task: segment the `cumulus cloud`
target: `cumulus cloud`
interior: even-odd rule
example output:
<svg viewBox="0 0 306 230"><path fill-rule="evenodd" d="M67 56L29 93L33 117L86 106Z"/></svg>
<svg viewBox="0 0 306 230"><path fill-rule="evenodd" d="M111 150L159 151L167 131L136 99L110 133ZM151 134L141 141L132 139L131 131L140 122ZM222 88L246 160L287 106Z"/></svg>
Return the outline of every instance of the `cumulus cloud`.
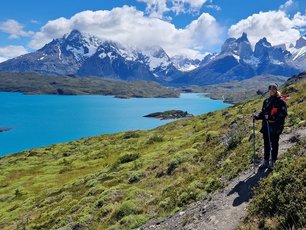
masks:
<svg viewBox="0 0 306 230"><path fill-rule="evenodd" d="M124 6L120 8L115 8L110 11L84 11L76 14L69 19L64 18L60 18L49 22L41 28L41 31L36 33L29 45L33 48L39 48L50 41L55 38L59 38L74 29L80 30L80 32L92 34L104 40L112 40L127 45L140 47L144 47L148 45L158 45L164 48L169 55L185 55L193 57L200 54L203 51L207 51L216 45L220 45L220 38L224 30L211 15L204 13L196 20L192 21L189 25L181 29L176 28L172 23L160 19L145 16L143 12L137 10L133 7Z"/></svg>
<svg viewBox="0 0 306 230"><path fill-rule="evenodd" d="M284 44L288 45L291 43L295 43L296 40L301 36L300 31L302 31L304 26L306 26L306 20L305 11L303 15L301 12L296 13L291 19L284 11L275 11L261 12L257 14L252 15L247 18L240 21L236 24L231 26L228 31L229 36L234 37L240 37L243 32L247 32L250 42L254 45L261 38L265 37L274 45Z"/></svg>
<svg viewBox="0 0 306 230"><path fill-rule="evenodd" d="M9 45L11 46L1 47L0 48L0 56L3 58L7 59L22 55L28 53L28 51L22 46L17 46Z"/></svg>
<svg viewBox="0 0 306 230"><path fill-rule="evenodd" d="M4 32L9 34L9 38L11 39L15 39L21 37L29 37L33 35L33 32L31 31L26 31L24 30L24 26L20 24L20 23L15 20L11 19L8 20L3 22L0 22L0 31Z"/></svg>
<svg viewBox="0 0 306 230"><path fill-rule="evenodd" d="M207 0L136 0L139 2L143 2L147 4L146 13L153 17L163 18L164 13L173 12L176 14L185 13L193 13L198 12L203 5Z"/></svg>

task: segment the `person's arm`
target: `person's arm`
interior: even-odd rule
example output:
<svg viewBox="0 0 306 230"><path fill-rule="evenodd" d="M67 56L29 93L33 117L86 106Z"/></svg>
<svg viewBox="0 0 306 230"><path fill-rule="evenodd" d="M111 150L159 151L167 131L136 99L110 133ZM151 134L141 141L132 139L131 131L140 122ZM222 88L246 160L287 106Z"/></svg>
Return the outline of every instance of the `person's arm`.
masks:
<svg viewBox="0 0 306 230"><path fill-rule="evenodd" d="M254 119L257 120L263 120L264 119L266 114L265 110L266 104L266 99L263 103L262 109L260 113L259 111L259 113L254 115Z"/></svg>
<svg viewBox="0 0 306 230"><path fill-rule="evenodd" d="M284 100L280 100L280 105L278 115L277 115L275 120L276 120L277 123L282 124L283 124L285 119L287 115L287 106L285 101Z"/></svg>

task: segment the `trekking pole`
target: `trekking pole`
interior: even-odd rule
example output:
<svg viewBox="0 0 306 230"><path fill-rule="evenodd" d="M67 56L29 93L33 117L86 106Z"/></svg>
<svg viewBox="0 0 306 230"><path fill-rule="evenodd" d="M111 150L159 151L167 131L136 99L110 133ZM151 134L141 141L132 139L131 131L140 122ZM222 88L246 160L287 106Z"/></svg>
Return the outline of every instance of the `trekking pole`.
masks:
<svg viewBox="0 0 306 230"><path fill-rule="evenodd" d="M253 165L254 175L255 173L255 159L256 147L256 143L255 128L255 119L253 119Z"/></svg>
<svg viewBox="0 0 306 230"><path fill-rule="evenodd" d="M269 154L270 152L270 156L269 156L271 160L272 158L272 146L270 132L270 128L268 120L266 120L267 129L268 133L269 145L270 148L268 149L270 149Z"/></svg>

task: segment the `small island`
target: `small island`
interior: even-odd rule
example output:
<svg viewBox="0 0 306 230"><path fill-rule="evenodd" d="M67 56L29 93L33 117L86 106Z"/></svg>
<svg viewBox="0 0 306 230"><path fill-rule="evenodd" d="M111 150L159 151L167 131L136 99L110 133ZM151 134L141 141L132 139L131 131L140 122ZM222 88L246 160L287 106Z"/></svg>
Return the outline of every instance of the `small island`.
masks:
<svg viewBox="0 0 306 230"><path fill-rule="evenodd" d="M193 115L188 113L187 111L177 110L168 110L170 111L158 112L152 113L144 116L144 117L157 118L162 120L169 119L177 119L181 118L192 117Z"/></svg>
<svg viewBox="0 0 306 230"><path fill-rule="evenodd" d="M8 131L12 129L11 127L0 127L0 133L3 132Z"/></svg>

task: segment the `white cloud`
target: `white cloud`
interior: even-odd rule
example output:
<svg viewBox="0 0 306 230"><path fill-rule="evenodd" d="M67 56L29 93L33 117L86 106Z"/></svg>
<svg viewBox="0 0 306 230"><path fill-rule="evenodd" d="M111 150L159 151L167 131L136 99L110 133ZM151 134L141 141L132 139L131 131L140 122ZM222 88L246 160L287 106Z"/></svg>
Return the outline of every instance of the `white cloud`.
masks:
<svg viewBox="0 0 306 230"><path fill-rule="evenodd" d="M0 56L0 63L5 61L8 60L8 59Z"/></svg>
<svg viewBox="0 0 306 230"><path fill-rule="evenodd" d="M29 37L34 34L33 33L32 31L26 31L24 30L24 26L20 24L20 23L15 20L11 19L8 20L4 22L0 22L0 31L10 34L9 38L11 39L15 39L21 37Z"/></svg>
<svg viewBox="0 0 306 230"><path fill-rule="evenodd" d="M217 11L221 11L222 10L220 6L211 4L209 5L205 5L206 8L212 9Z"/></svg>
<svg viewBox="0 0 306 230"><path fill-rule="evenodd" d="M40 32L36 33L29 45L33 48L40 48L45 44L55 38L59 38L73 29L79 30L80 32L92 34L104 40L112 40L123 44L140 47L144 47L148 45L158 45L164 48L169 55L181 55L194 56L198 55L203 51L207 51L216 45L220 45L220 38L223 34L224 30L211 15L204 13L196 20L192 22L183 29L177 29L172 23L156 18L146 17L143 12L137 10L133 7L125 6L121 8L115 8L110 11L84 11L76 14L69 19L61 18L51 21L42 27Z"/></svg>
<svg viewBox="0 0 306 230"><path fill-rule="evenodd" d="M9 45L11 46L1 47L0 48L0 57L2 57L2 59L7 59L22 55L28 53L28 51L22 46L17 46Z"/></svg>
<svg viewBox="0 0 306 230"><path fill-rule="evenodd" d="M253 46L261 38L265 37L274 45L295 43L296 40L301 36L300 32L306 24L306 19L305 12L303 15L299 12L295 14L293 18L291 18L283 11L270 11L268 12L260 12L240 21L236 24L231 26L228 31L229 36L234 37L240 37L243 32L246 32L250 41Z"/></svg>
<svg viewBox="0 0 306 230"><path fill-rule="evenodd" d="M303 15L299 12L295 14L292 20L293 25L296 27L305 27L306 25L306 10L304 13L304 15Z"/></svg>
<svg viewBox="0 0 306 230"><path fill-rule="evenodd" d="M153 17L163 18L164 13L173 12L176 14L185 13L193 13L198 12L203 5L207 0L136 0L139 2L143 2L147 4L146 13Z"/></svg>
<svg viewBox="0 0 306 230"><path fill-rule="evenodd" d="M288 10L294 3L294 1L292 0L288 0L287 2L279 7L279 10L284 11Z"/></svg>

